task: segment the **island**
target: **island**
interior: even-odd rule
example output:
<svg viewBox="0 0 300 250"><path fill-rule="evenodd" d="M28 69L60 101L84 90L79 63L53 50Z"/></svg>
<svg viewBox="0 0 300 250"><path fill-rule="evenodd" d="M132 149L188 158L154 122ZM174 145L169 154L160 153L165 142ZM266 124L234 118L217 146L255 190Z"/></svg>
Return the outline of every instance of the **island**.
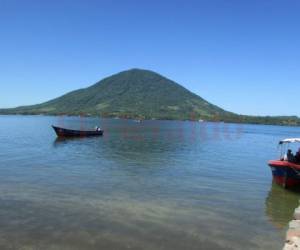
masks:
<svg viewBox="0 0 300 250"><path fill-rule="evenodd" d="M300 118L293 116L254 116L242 115L227 111L209 102L188 90L179 84L153 71L140 69L130 69L105 78L91 86L86 88L73 91L55 99L39 104L6 109L0 109L0 114L45 115L71 115L94 116L122 118L136 119L140 120L144 119L175 120L210 121L218 122L239 123L283 125L292 125L296 126L300 125Z"/></svg>

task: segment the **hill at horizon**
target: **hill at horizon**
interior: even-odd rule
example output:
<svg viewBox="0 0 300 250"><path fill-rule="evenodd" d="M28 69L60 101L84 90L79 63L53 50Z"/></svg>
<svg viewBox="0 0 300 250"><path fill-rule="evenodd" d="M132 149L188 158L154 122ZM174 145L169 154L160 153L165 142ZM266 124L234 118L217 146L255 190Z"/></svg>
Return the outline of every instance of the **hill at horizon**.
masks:
<svg viewBox="0 0 300 250"><path fill-rule="evenodd" d="M225 110L217 106L212 104L173 81L152 71L139 69L133 69L121 72L106 78L87 88L76 90L54 99L40 104L7 109L0 109L0 114L30 114L34 115L38 114L51 115L82 115L108 117L114 117L140 119L157 119L180 120L199 120L232 122L245 123L256 123L282 125L300 125L300 120L297 116L277 117L262 117L239 115Z"/></svg>

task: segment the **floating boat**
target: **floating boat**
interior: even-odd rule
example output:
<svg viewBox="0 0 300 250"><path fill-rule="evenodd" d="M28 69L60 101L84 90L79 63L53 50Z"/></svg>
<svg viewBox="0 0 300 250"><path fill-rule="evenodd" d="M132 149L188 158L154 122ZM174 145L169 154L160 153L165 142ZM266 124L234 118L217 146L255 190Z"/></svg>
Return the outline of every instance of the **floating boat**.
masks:
<svg viewBox="0 0 300 250"><path fill-rule="evenodd" d="M291 162L285 159L284 154L284 152L288 149L290 144L293 143L300 143L300 138L293 138L291 139L286 139L279 142L279 146L281 147L281 155L279 160L272 160L268 162L269 167L270 166L272 173L274 181L285 188L289 188L297 186L300 186L300 162Z"/></svg>
<svg viewBox="0 0 300 250"><path fill-rule="evenodd" d="M58 137L81 137L98 136L102 136L104 131L98 128L94 130L76 130L63 128L51 125Z"/></svg>

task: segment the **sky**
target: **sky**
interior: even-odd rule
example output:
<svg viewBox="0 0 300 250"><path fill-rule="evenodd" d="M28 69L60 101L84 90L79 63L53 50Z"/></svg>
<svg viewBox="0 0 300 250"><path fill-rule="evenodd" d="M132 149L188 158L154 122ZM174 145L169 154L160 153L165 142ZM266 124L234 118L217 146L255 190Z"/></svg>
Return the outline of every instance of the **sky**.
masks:
<svg viewBox="0 0 300 250"><path fill-rule="evenodd" d="M251 115L300 115L300 0L136 0L69 0L36 1L26 0L0 0L0 107L3 108L40 103L59 96L73 90L86 87L109 75L132 68L139 68L153 70L175 81L214 104L232 112Z"/></svg>

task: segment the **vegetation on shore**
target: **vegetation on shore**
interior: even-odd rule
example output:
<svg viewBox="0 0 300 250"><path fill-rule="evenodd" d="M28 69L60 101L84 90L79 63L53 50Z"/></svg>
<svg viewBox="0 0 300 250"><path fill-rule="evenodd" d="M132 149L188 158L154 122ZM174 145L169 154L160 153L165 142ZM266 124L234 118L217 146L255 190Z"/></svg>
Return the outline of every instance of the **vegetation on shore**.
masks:
<svg viewBox="0 0 300 250"><path fill-rule="evenodd" d="M297 117L273 117L269 116L265 117L239 115L231 112L226 111L210 103L176 83L152 71L136 69L125 71L106 78L87 88L73 91L60 97L41 104L20 107L9 109L0 109L0 114L23 114L66 115L77 115L144 119L186 120L195 120L218 121L238 123L268 124L281 125L300 125L300 119Z"/></svg>

